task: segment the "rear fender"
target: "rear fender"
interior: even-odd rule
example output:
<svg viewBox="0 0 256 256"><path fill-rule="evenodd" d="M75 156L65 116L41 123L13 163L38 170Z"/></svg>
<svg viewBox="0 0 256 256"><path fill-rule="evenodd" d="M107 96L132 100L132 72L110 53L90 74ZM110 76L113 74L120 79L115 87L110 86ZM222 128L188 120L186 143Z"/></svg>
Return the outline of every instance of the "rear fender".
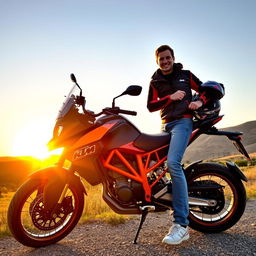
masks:
<svg viewBox="0 0 256 256"><path fill-rule="evenodd" d="M196 161L187 166L184 170L185 176L188 177L193 171L194 167L198 164L202 162L202 160L197 160L199 161Z"/></svg>
<svg viewBox="0 0 256 256"><path fill-rule="evenodd" d="M249 180L247 178L236 164L232 162L226 162L226 165L232 173L233 173L240 179L246 182Z"/></svg>
<svg viewBox="0 0 256 256"><path fill-rule="evenodd" d="M235 163L231 162L226 162L226 165L230 172L240 179L246 182L249 181L240 169ZM201 160L199 161L194 162L184 169L185 175L187 177L189 177L196 165L201 163L203 161Z"/></svg>
<svg viewBox="0 0 256 256"><path fill-rule="evenodd" d="M59 199L66 184L75 183L77 188L82 190L85 195L87 195L86 191L79 177L73 174L68 172L67 169L59 167L50 167L43 169L39 170L31 175L30 178L33 179L39 179L44 185L43 194L43 198L44 206L45 210L51 211L55 206L57 204Z"/></svg>

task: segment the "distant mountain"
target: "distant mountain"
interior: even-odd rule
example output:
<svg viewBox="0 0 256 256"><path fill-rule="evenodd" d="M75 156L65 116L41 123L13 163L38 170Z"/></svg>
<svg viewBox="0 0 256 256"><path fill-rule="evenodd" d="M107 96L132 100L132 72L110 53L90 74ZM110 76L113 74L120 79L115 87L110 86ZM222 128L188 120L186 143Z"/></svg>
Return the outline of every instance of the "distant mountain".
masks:
<svg viewBox="0 0 256 256"><path fill-rule="evenodd" d="M188 161L190 162L198 160L202 160L227 156L235 154L239 154L239 153L231 141L225 136L202 135L194 141L187 149L184 157L184 161ZM248 153L252 153L256 152L256 120L250 121L236 126L220 129L218 130L238 131L243 133L242 138L242 142L246 149Z"/></svg>

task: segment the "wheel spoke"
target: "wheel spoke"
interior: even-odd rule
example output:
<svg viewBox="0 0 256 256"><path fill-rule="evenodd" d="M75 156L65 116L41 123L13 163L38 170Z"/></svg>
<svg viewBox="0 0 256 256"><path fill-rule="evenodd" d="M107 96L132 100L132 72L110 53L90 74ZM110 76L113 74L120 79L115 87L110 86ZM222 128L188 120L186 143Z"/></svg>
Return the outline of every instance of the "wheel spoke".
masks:
<svg viewBox="0 0 256 256"><path fill-rule="evenodd" d="M210 199L214 199L216 197L220 199L217 199L217 204L215 208L211 206L207 207L199 207L199 210L191 209L191 214L195 217L204 222L212 222L223 219L224 218L229 214L233 206L232 200L233 202L234 200L234 193L232 189L229 185L226 180L223 179L223 177L216 175L211 174L213 173L209 173L200 176L193 180L200 183L198 184L217 184L223 186L222 190L219 189L212 192L209 191L205 192L204 191L200 193L200 196L205 197ZM223 206L219 205L220 203L224 205Z"/></svg>
<svg viewBox="0 0 256 256"><path fill-rule="evenodd" d="M42 193L35 196L35 190L27 198L24 203L23 208L21 211L21 220L23 227L29 235L40 238L44 238L52 235L60 231L69 222L73 215L72 214L65 214L65 211L63 207L59 207L54 217L45 215L44 211L44 207L42 199ZM69 189L67 193L70 197L74 198L73 192Z"/></svg>

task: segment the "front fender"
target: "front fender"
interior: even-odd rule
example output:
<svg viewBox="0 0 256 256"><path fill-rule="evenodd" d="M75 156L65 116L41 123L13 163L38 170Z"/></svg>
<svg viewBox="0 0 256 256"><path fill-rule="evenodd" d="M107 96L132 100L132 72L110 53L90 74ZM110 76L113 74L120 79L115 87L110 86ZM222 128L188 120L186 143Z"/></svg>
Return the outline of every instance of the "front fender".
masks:
<svg viewBox="0 0 256 256"><path fill-rule="evenodd" d="M87 195L86 191L79 177L70 172L66 169L61 167L53 166L54 167L50 167L42 169L41 169L31 175L30 176L31 179L38 179L44 184L43 193L43 198L44 206L45 210L52 210L58 202L59 199L66 184L74 183L78 189L82 190L82 192L86 195Z"/></svg>
<svg viewBox="0 0 256 256"><path fill-rule="evenodd" d="M52 178L53 178L53 176L57 177L61 180L66 180L67 172L68 174L67 169L55 166L51 166L46 168L40 169L33 173L29 176L32 179L39 179L43 181L46 181Z"/></svg>

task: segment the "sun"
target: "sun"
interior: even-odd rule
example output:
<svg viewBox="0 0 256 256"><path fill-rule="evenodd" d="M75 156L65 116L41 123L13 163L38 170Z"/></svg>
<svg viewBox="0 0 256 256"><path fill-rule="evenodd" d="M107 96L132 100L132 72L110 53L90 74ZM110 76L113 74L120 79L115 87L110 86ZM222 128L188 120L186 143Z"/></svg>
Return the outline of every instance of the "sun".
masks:
<svg viewBox="0 0 256 256"><path fill-rule="evenodd" d="M12 156L30 156L35 157L40 159L44 159L50 156L50 152L49 152L47 147L47 143L50 139L52 134L52 128L49 124L45 119L37 119L30 122L26 123L23 127L19 129L17 134L14 138L12 150Z"/></svg>

